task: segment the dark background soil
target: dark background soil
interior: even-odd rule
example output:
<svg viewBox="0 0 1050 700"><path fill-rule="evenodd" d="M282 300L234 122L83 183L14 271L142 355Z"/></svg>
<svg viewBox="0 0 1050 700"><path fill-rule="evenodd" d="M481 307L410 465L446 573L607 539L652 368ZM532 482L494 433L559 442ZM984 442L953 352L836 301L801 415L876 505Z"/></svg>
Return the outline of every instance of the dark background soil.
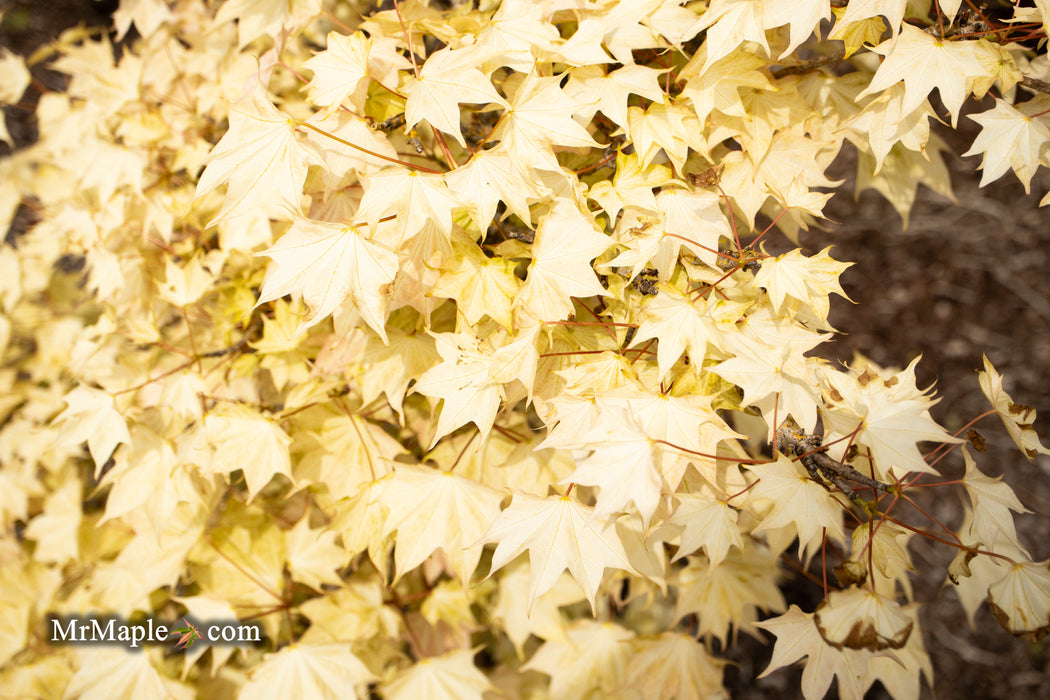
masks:
<svg viewBox="0 0 1050 700"><path fill-rule="evenodd" d="M1041 414L1035 426L1050 441L1050 208L1037 208L1038 199L1050 189L1050 173L1043 167L1034 180L1030 196L1011 173L985 188L978 188L980 159L947 155L957 204L921 187L906 233L900 217L880 195L871 190L852 198L855 157L847 148L832 167L830 177L849 179L824 210L831 222L803 234L801 241L808 255L834 244L833 257L857 263L842 275L843 287L855 304L835 299L830 322L843 334L819 349L822 356L847 362L857 350L881 365L902 367L921 352L918 374L920 387L935 383L941 402L933 410L934 417L952 432L989 408L975 377L985 353L1005 378L1005 386L1016 401L1034 406ZM953 553L945 547L917 541L911 552L925 574L914 579L917 598L926 602L923 624L936 675L934 690L924 689L926 698L1050 699L1050 639L1034 645L1007 634L983 605L977 616L977 632L970 630L953 592L941 589L945 568ZM976 428L987 440L988 452L975 456L983 472L1004 476L1033 515L1017 519L1019 536L1037 560L1050 558L1050 458L1041 457L1031 464L1018 452L995 417L986 418ZM0 0L0 8L8 11L0 28L0 45L25 55L76 23L106 24L117 0ZM754 680L768 662L769 648L744 638L731 651L726 681L735 698L798 698L798 671L782 671L760 681ZM19 146L36 138L30 114L37 92L30 87L21 108L5 107L7 125ZM931 490L923 504L944 522L957 526L962 515L957 496ZM810 611L820 599L820 590L800 577L786 588L793 601ZM963 117L958 132L940 131L956 154L967 150L979 128ZM61 76L38 66L32 75L49 89L61 89ZM961 476L961 458L940 466L947 476ZM969 111L983 111L993 104L987 100ZM877 687L867 697L886 697Z"/></svg>

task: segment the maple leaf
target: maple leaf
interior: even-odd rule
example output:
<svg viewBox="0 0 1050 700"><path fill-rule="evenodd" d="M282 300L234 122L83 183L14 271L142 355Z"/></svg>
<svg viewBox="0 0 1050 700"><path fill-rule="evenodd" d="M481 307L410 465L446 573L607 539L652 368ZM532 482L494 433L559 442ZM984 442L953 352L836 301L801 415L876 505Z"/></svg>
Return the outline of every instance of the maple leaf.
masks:
<svg viewBox="0 0 1050 700"><path fill-rule="evenodd" d="M914 359L905 370L892 376L880 377L866 370L842 373L824 369L824 379L834 389L822 412L826 425L825 439L830 443L857 430L853 442L870 448L874 469L879 478L892 478L910 471L936 473L926 462L919 451L916 442L925 440L946 443L958 443L963 441L952 437L931 418L929 408L937 402L916 387L915 369L921 356ZM832 454L840 457L845 447L841 444L832 448Z"/></svg>
<svg viewBox="0 0 1050 700"><path fill-rule="evenodd" d="M541 497L515 491L511 505L499 514L478 544L498 542L493 558L490 574L502 568L527 549L529 553L531 581L529 593L529 611L536 598L552 588L561 573L567 569L584 591L594 611L595 599L605 568L617 568L636 573L628 561L624 546L616 534L614 523L594 520L593 509L578 504L567 496Z"/></svg>
<svg viewBox="0 0 1050 700"><path fill-rule="evenodd" d="M205 472L228 474L239 469L243 471L250 501L276 474L282 474L292 480L291 466L288 449L291 439L278 425L250 408L235 404L222 404L205 417L204 424L208 441L216 452L210 465L200 465Z"/></svg>
<svg viewBox="0 0 1050 700"><path fill-rule="evenodd" d="M588 620L577 620L565 631L565 640L553 640L545 642L522 669L538 671L551 677L549 693L552 700L579 698L586 697L594 693L605 696L624 687L632 649L629 642L634 636L633 632L610 622L600 622Z"/></svg>
<svg viewBox="0 0 1050 700"><path fill-rule="evenodd" d="M97 479L102 468L119 443L131 443L130 435L124 417L117 409L113 397L104 391L83 386L78 386L67 394L63 399L67 404L67 408L55 418L55 423L61 427L60 436L56 446L65 446L78 444L86 440L93 460L96 466L95 474Z"/></svg>
<svg viewBox="0 0 1050 700"><path fill-rule="evenodd" d="M305 644L300 643L287 646L275 653L266 655L262 663L253 669L248 681L241 687L237 698L285 699L289 697L306 697L330 700L347 697L348 692L358 698L368 697L364 685L379 679L343 644Z"/></svg>
<svg viewBox="0 0 1050 700"><path fill-rule="evenodd" d="M636 94L653 101L663 100L663 94L658 81L661 72L648 67L635 65L626 65L607 74L600 66L585 66L569 71L570 78L564 89L566 94L575 100L582 102L598 99L593 105L594 111L600 111L619 127L627 127L628 102L630 94Z"/></svg>
<svg viewBox="0 0 1050 700"><path fill-rule="evenodd" d="M875 17L882 16L886 18L888 27L895 38L900 31L906 10L907 0L853 0L846 6L844 14L838 18L829 36L830 39L840 38L848 30L850 25Z"/></svg>
<svg viewBox="0 0 1050 700"><path fill-rule="evenodd" d="M769 47L766 41L763 11L762 4L749 0L713 0L698 21L695 28L699 30L707 30L705 43L707 54L706 60L701 72L705 70L712 64L728 55L744 41L750 41L759 44L769 55Z"/></svg>
<svg viewBox="0 0 1050 700"><path fill-rule="evenodd" d="M4 48L0 48L0 104L17 104L30 83L31 77L23 59ZM9 139L4 139L10 143Z"/></svg>
<svg viewBox="0 0 1050 700"><path fill-rule="evenodd" d="M832 19L831 0L791 0L762 5L764 25L768 28L789 25L789 40L788 45L778 58L782 59L791 54L818 29L822 21Z"/></svg>
<svg viewBox="0 0 1050 700"><path fill-rule="evenodd" d="M273 260L262 286L256 306L289 294L304 301L309 309L307 314L300 322L295 334L299 335L328 316L346 299L350 299L368 325L385 341L386 301L384 288L393 281L398 268L397 256L392 250L367 238L355 227L299 218L276 244L262 253Z"/></svg>
<svg viewBox="0 0 1050 700"><path fill-rule="evenodd" d="M702 547L712 567L717 567L726 557L731 547L743 549L743 541L740 529L737 525L738 516L736 511L724 501L697 494L679 494L675 497L679 502L669 523L683 528L678 550L671 562L677 561L698 550Z"/></svg>
<svg viewBox="0 0 1050 700"><path fill-rule="evenodd" d="M842 127L849 130L851 140L867 145L875 159L875 174L879 172L886 157L897 143L912 151L924 152L930 135L929 118L937 116L927 100L922 100L917 108L910 112L904 112L903 103L906 92L905 84L899 83L885 90L865 106L860 113L850 118Z"/></svg>
<svg viewBox="0 0 1050 700"><path fill-rule="evenodd" d="M318 407L305 409L297 414L292 451L295 456L294 473L298 483L324 485L328 492L327 497L332 500L356 494L361 486L381 477L391 470L395 461L406 453L403 446L375 423L352 413L348 414L337 406ZM374 344L380 348L384 347L376 340Z"/></svg>
<svg viewBox="0 0 1050 700"><path fill-rule="evenodd" d="M1042 445L1033 427L1037 413L1032 407L1015 403L1002 386L1002 376L998 374L986 356L983 356L984 370L979 372L980 387L1000 417L1008 433L1018 447L1031 462L1037 454L1050 454L1049 450Z"/></svg>
<svg viewBox="0 0 1050 700"><path fill-rule="evenodd" d="M986 71L977 59L973 41L948 41L936 38L909 24L904 24L899 34L872 50L886 57L868 87L858 95L858 99L888 88L901 81L905 83L905 94L901 107L904 113L912 113L934 88L938 89L942 101L952 117L952 126L956 126L962 104L967 95L968 82L985 75Z"/></svg>
<svg viewBox="0 0 1050 700"><path fill-rule="evenodd" d="M528 564L522 561L506 566L500 575L499 596L492 610L493 615L501 624L514 646L519 658L525 658L524 646L531 633L544 640L565 639L564 619L558 607L584 600L583 593L572 577L563 572L550 590L536 598L529 607L530 572Z"/></svg>
<svg viewBox="0 0 1050 700"><path fill-rule="evenodd" d="M384 393L395 413L403 417L403 403L409 384L435 364L438 359L433 338L425 333L410 333L394 328L387 331L388 339L384 345L381 338L374 336L368 338L361 357L368 360L356 375L364 401L367 405Z"/></svg>
<svg viewBox="0 0 1050 700"><path fill-rule="evenodd" d="M318 112L303 123L321 130L308 129L305 133L305 140L316 148L325 159L325 166L329 172L342 174L353 170L359 174L372 175L390 166L391 160L398 160L397 151L383 133L371 128L366 119L344 110L338 110L330 113ZM327 184L324 193L325 199L338 192L339 182L332 178ZM327 213L311 209L311 215L324 220L339 220L337 216L321 214ZM352 143L370 152L347 147L340 141ZM339 201L334 196L330 201Z"/></svg>
<svg viewBox="0 0 1050 700"><path fill-rule="evenodd" d="M775 429L773 417L775 411L778 420L791 416L809 432L815 427L820 394L812 376L812 372L801 353L822 342L825 336L805 332L786 334L778 346L761 339L749 340L735 336L726 336L728 346L735 356L712 367L711 371L742 388L744 392L743 402L748 405L756 405L762 410L771 431Z"/></svg>
<svg viewBox="0 0 1050 700"><path fill-rule="evenodd" d="M910 637L914 624L897 603L868 590L854 586L849 588L831 592L815 611L813 620L822 638L829 644L838 649L848 648L875 651L886 649L901 649Z"/></svg>
<svg viewBox="0 0 1050 700"><path fill-rule="evenodd" d="M792 527L798 533L800 558L807 560L819 548L826 537L844 542L845 536L842 523L842 508L826 491L823 487L811 479L805 469L778 452L776 461L747 467L758 477L758 482L748 493L748 504L765 513L754 531L758 532L785 527ZM768 512L764 511L764 504L772 505Z"/></svg>
<svg viewBox="0 0 1050 700"><path fill-rule="evenodd" d="M444 274L440 277L432 292L434 296L457 300L457 308L471 325L478 325L486 315L508 330L513 327L512 308L513 299L521 283L514 273L516 262L498 257L490 258L472 241L453 241L453 254L443 267Z"/></svg>
<svg viewBox="0 0 1050 700"><path fill-rule="evenodd" d="M756 623L757 626L772 633L777 639L770 663L758 678L763 678L777 669L808 657L802 676L802 690L805 698L819 698L824 697L833 679L837 677L840 697L852 700L861 700L864 695L867 660L872 652L848 648L838 649L825 642L819 632L812 613L803 613L796 605L791 605L788 611L779 617Z"/></svg>
<svg viewBox="0 0 1050 700"><path fill-rule="evenodd" d="M235 20L238 24L239 48L244 46L256 38L265 35L276 36L282 29L287 30L302 26L322 12L322 0L231 0L220 7L215 18L216 25Z"/></svg>
<svg viewBox="0 0 1050 700"><path fill-rule="evenodd" d="M518 338L495 349L486 341L479 340L469 333L449 333L433 334L437 350L443 359L442 363L430 369L419 378L413 391L444 400L435 433L428 449L432 449L442 437L470 421L478 427L483 442L491 428L503 396L502 384L520 379L530 387L538 358L534 344L535 334L534 330L520 333Z"/></svg>
<svg viewBox="0 0 1050 700"><path fill-rule="evenodd" d="M409 465L400 465L381 493L381 500L390 511L383 529L384 536L397 530L397 542L395 550L395 581L419 564L435 550L442 549L463 585L467 586L481 556L481 548L473 546L486 531L500 512L501 494L495 490L456 474Z"/></svg>
<svg viewBox="0 0 1050 700"><path fill-rule="evenodd" d="M557 28L544 17L546 7L529 2L503 2L477 35L476 45L487 52L489 58L518 72L528 73L535 63L533 48L542 53L557 51L560 37Z"/></svg>
<svg viewBox="0 0 1050 700"><path fill-rule="evenodd" d="M652 440L640 427L633 417L625 412L606 409L600 413L600 422L594 429L576 439L572 446L582 449L594 449L590 456L578 461L577 469L562 482L596 486L601 489L594 511L594 517L602 519L623 509L632 500L641 514L644 528L648 528L649 522L659 503L663 480L655 467Z"/></svg>
<svg viewBox="0 0 1050 700"><path fill-rule="evenodd" d="M228 602L202 596L178 597L172 596L174 601L186 607L188 611L188 616L198 620L231 620L236 619L236 614L232 606ZM214 645L209 643L201 637L203 644L194 647L192 642L186 645L183 664L184 672L188 671L206 652L211 651L211 672L215 672L225 665L232 655L237 651L238 646L219 644ZM187 634L183 630L172 630L168 635L173 637L176 633ZM184 621L192 631L193 624L185 617Z"/></svg>
<svg viewBox="0 0 1050 700"><path fill-rule="evenodd" d="M398 614L383 604L385 585L375 578L356 577L326 595L305 601L299 609L310 621L310 627L300 640L306 643L361 641L372 639L378 635L395 636L400 622Z"/></svg>
<svg viewBox="0 0 1050 700"><path fill-rule="evenodd" d="M548 321L562 320L574 311L570 297L577 296L607 295L606 291L597 280L591 261L611 245L612 240L598 231L592 217L582 212L575 202L559 197L548 213L542 218L537 228L532 261L529 265L526 281L515 299L515 305L529 320Z"/></svg>
<svg viewBox="0 0 1050 700"><path fill-rule="evenodd" d="M1031 178L1049 152L1047 148L1050 143L1050 122L1044 118L1050 106L1050 96L1041 95L1016 107L1003 100L997 100L992 110L967 116L982 126L982 130L964 156L983 154L980 187L984 186L1000 177L1008 168L1012 169L1025 188L1026 194L1030 193Z"/></svg>
<svg viewBox="0 0 1050 700"><path fill-rule="evenodd" d="M276 109L267 97L257 92L230 107L230 128L204 161L206 166L197 184L194 199L199 199L225 182L228 186L221 210L207 225L211 226L223 220L247 214L260 207L286 206L298 212L309 163L323 163L321 155L309 144L301 143L296 136L296 123L294 119Z"/></svg>
<svg viewBox="0 0 1050 700"><path fill-rule="evenodd" d="M734 51L727 56L709 64L706 60L707 47L702 47L678 73L679 79L686 82L681 94L689 98L696 116L703 125L715 109L726 115L746 118L747 114L739 92L741 88L775 90L774 86L766 75L757 70L766 66L767 62L761 58L743 50Z"/></svg>
<svg viewBox="0 0 1050 700"><path fill-rule="evenodd" d="M123 451L114 457L115 466L102 477L101 485L112 486L106 501L106 510L99 524L118 518L136 510L148 511L151 515L149 522L158 539L180 503L201 503L201 494L194 480L195 470L179 463L169 442L145 426L136 424L131 431L130 450Z"/></svg>
<svg viewBox="0 0 1050 700"><path fill-rule="evenodd" d="M988 603L997 620L1008 632L1035 643L1050 635L1050 561L1036 562L1025 561L1011 565L1003 578L988 587Z"/></svg>
<svg viewBox="0 0 1050 700"><path fill-rule="evenodd" d="M26 538L35 541L36 547L33 553L33 558L38 561L62 565L69 560L77 560L80 554L77 533L83 519L81 486L79 481L72 480L66 482L47 497L43 512L30 520L24 530Z"/></svg>
<svg viewBox="0 0 1050 700"><path fill-rule="evenodd" d="M848 299L838 282L838 276L853 263L840 263L829 256L830 245L815 256L807 258L797 249L777 257L762 259L760 271L755 275L755 285L766 289L777 312L781 312L785 299L789 296L809 305L818 318L826 321L829 310L829 295L833 293Z"/></svg>
<svg viewBox="0 0 1050 700"><path fill-rule="evenodd" d="M692 558L684 569L680 570L672 584L679 590L674 618L679 619L690 614L696 614L698 618L697 635L714 637L724 642L729 636L731 626L757 636L754 626L761 609L781 612L786 604L776 582L776 556L766 548L748 543L743 550L731 550L718 566L713 566L703 557Z"/></svg>
<svg viewBox="0 0 1050 700"><path fill-rule="evenodd" d="M476 668L473 662L474 651L459 649L447 653L441 656L424 658L401 673L383 687L384 696L393 700L414 700L421 698L440 700L482 700L483 694L492 689L491 684L482 672Z"/></svg>
<svg viewBox="0 0 1050 700"><path fill-rule="evenodd" d="M655 636L638 637L634 643L635 650L627 667L628 685L638 691L645 700L660 700L673 697L679 700L702 700L729 697L722 683L722 667L727 663L714 657L690 635L671 632L664 632Z"/></svg>
<svg viewBox="0 0 1050 700"><path fill-rule="evenodd" d="M446 47L429 55L420 72L418 79L410 77L404 89L407 94L405 112L406 128L410 128L424 118L434 127L454 137L462 146L466 146L460 127L460 103L506 105L505 101L494 88L488 78L477 66L475 52L468 50L459 51Z"/></svg>
<svg viewBox="0 0 1050 700"><path fill-rule="evenodd" d="M670 247L669 256L677 260L679 247L683 245L701 260L714 268L720 258L717 253L720 237L733 238L729 222L720 207L721 199L717 194L701 190L692 192L678 188L663 188L657 196L655 206L665 215L662 227L668 234L675 234L664 239L666 245Z"/></svg>
<svg viewBox="0 0 1050 700"><path fill-rule="evenodd" d="M396 84L397 71L410 68L410 61L394 50L392 41L383 37L369 37L360 31L348 36L333 32L328 33L326 49L303 63L303 67L310 69L315 74L307 87L309 100L315 104L335 109L346 99L359 114L363 114L369 85L373 75L381 82Z"/></svg>
<svg viewBox="0 0 1050 700"><path fill-rule="evenodd" d="M69 696L90 700L102 700L107 697L116 700L130 700L148 697L158 698L162 697L177 700L189 700L195 696L194 690L190 687L166 677L159 672L154 664L162 663L157 650L97 648L77 649L78 670L72 677L65 691Z"/></svg>
<svg viewBox="0 0 1050 700"><path fill-rule="evenodd" d="M452 211L457 205L442 177L413 170L403 167L392 167L363 177L365 189L357 216L364 217L374 232L380 219L392 214L396 215L397 244L391 247L400 249L403 243L423 232L429 222L447 239L452 233Z"/></svg>
<svg viewBox="0 0 1050 700"><path fill-rule="evenodd" d="M325 584L339 586L343 580L336 572L347 563L347 558L342 547L335 544L337 532L326 528L310 529L309 517L304 517L294 527L286 532L287 562L290 573L295 580L317 590L322 590Z"/></svg>
<svg viewBox="0 0 1050 700"><path fill-rule="evenodd" d="M212 275L205 270L199 257L195 257L181 269L172 259L165 260L165 284L158 284L160 296L176 306L184 307L197 301L207 290L211 285L213 281Z"/></svg>
<svg viewBox="0 0 1050 700"><path fill-rule="evenodd" d="M505 204L508 211L527 223L531 222L528 200L540 200L544 195L549 193L549 189L529 178L522 180L519 166L502 145L488 150L477 151L467 163L446 174L445 180L451 191L455 192L457 199L467 206L476 225L485 232L493 220L500 201Z"/></svg>
<svg viewBox="0 0 1050 700"><path fill-rule="evenodd" d="M175 647L177 650L191 647L196 641L202 638L199 628L184 618L184 627L172 630L171 634L181 635Z"/></svg>
<svg viewBox="0 0 1050 700"><path fill-rule="evenodd" d="M613 222L624 207L632 207L652 212L656 211L656 201L652 191L671 181L671 171L665 166L653 165L643 165L636 154L625 154L621 151L617 154L616 171L612 181L603 180L591 187L588 193L589 198L599 203Z"/></svg>
<svg viewBox="0 0 1050 700"><path fill-rule="evenodd" d="M652 103L645 109L633 106L628 109L628 127L636 152L641 154L642 166L648 166L656 158L662 149L678 172L682 172L690 148L702 152L706 151L706 145L700 138L703 128L683 100L671 100L666 97L661 101Z"/></svg>
<svg viewBox="0 0 1050 700"><path fill-rule="evenodd" d="M568 96L560 87L561 77L543 77L531 71L521 83L511 99L501 121L491 137L505 142L509 153L518 161L532 165L561 171L551 151L551 146L600 147L583 126L571 118L573 114L582 109L582 105Z"/></svg>
<svg viewBox="0 0 1050 700"><path fill-rule="evenodd" d="M976 464L964 444L962 449L966 471L962 482L971 500L973 507L972 518L969 530L985 543L995 543L1000 533L1014 544L1018 542L1017 536L1010 511L1021 513L1029 512L1019 500L1013 490L1000 477L994 478L986 476L977 469Z"/></svg>

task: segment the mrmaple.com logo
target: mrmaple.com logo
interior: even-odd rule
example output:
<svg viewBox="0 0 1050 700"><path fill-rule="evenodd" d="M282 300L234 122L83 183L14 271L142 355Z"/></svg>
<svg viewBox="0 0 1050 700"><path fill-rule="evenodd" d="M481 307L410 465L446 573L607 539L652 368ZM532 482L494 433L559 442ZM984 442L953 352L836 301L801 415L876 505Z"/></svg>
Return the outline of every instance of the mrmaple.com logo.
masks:
<svg viewBox="0 0 1050 700"><path fill-rule="evenodd" d="M131 623L119 617L66 617L48 617L48 638L51 644L114 645L135 649L141 645L174 643L176 649L190 648L198 639L209 645L236 645L259 644L262 640L261 628L256 625L228 622L194 623L185 618L181 627L171 628L167 625L156 623L152 618L136 623Z"/></svg>

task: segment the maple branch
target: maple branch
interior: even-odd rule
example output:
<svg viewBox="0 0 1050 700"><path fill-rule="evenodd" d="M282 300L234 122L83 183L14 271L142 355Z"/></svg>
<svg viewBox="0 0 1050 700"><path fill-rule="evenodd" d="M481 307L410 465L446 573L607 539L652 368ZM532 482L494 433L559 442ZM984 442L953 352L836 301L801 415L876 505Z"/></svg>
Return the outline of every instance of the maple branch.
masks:
<svg viewBox="0 0 1050 700"><path fill-rule="evenodd" d="M543 323L547 325L589 326L607 326L619 327L638 328L639 324L608 322L591 322L569 321L544 321Z"/></svg>
<svg viewBox="0 0 1050 700"><path fill-rule="evenodd" d="M820 474L836 486L852 501L859 499L854 490L846 483L848 479L873 489L878 493L887 493L892 488L887 484L876 480L858 471L850 465L836 461L826 454L827 446L822 446L822 435L807 435L803 429L789 417L777 430L778 444L787 448L798 457L813 479L817 479Z"/></svg>
<svg viewBox="0 0 1050 700"><path fill-rule="evenodd" d="M771 68L770 70L775 80L786 76L793 75L803 74L822 67L843 61L845 57L845 48L843 47L831 54L790 66L776 67Z"/></svg>
<svg viewBox="0 0 1050 700"><path fill-rule="evenodd" d="M788 212L789 208L784 208L760 234L746 246L746 249L754 250L754 246L775 226L784 215Z"/></svg>
<svg viewBox="0 0 1050 700"><path fill-rule="evenodd" d="M270 595L283 604L286 602L282 596L269 588L266 584L262 582L250 572L243 568L239 563L235 561L219 548L213 541L209 539L208 544L217 554L247 578L258 586L262 590Z"/></svg>
<svg viewBox="0 0 1050 700"><path fill-rule="evenodd" d="M528 442L528 438L508 428L498 425L494 423L491 428L496 431L513 442L518 443Z"/></svg>
<svg viewBox="0 0 1050 700"><path fill-rule="evenodd" d="M457 162L450 150L444 135L441 131L431 125L431 130L439 144L450 166L454 169L459 167Z"/></svg>
<svg viewBox="0 0 1050 700"><path fill-rule="evenodd" d="M187 332L192 354L196 360L198 374L203 374L201 358L197 350L191 322L190 322L186 308L184 305L181 309L182 315L187 327Z"/></svg>
<svg viewBox="0 0 1050 700"><path fill-rule="evenodd" d="M393 89L392 89L377 79L373 77L372 80L374 82L383 89L399 98L408 100L406 96Z"/></svg>
<svg viewBox="0 0 1050 700"><path fill-rule="evenodd" d="M403 33L405 37L406 43L413 68L414 75L418 80L419 74L419 70L417 64L410 33L406 26L399 8L398 0L393 0L394 8Z"/></svg>
<svg viewBox="0 0 1050 700"><path fill-rule="evenodd" d="M468 448L472 443L476 437L480 434L480 430L475 425L475 429L469 438L465 443L452 464L448 471L450 473L454 470L465 454Z"/></svg>
<svg viewBox="0 0 1050 700"><path fill-rule="evenodd" d="M904 499L923 515L938 526L959 543L962 544L961 540L954 531L924 509L910 497L902 492L898 495Z"/></svg>
<svg viewBox="0 0 1050 700"><path fill-rule="evenodd" d="M770 460L763 460L743 459L731 456L722 456L691 450L662 439L654 438L650 441L654 444L662 444L686 453L718 461L726 461L741 464L751 464L755 465L762 464L768 464Z"/></svg>
<svg viewBox="0 0 1050 700"><path fill-rule="evenodd" d="M579 303L581 307L587 311L595 320L603 325L606 325L598 314L576 297L571 297L571 299ZM616 339L616 334L614 330L606 326L606 329L611 338L615 341Z"/></svg>
<svg viewBox="0 0 1050 700"><path fill-rule="evenodd" d="M606 156L603 159L596 163L581 169L572 171L575 174L580 175L597 169L605 165L616 157L617 153L613 153Z"/></svg>
<svg viewBox="0 0 1050 700"><path fill-rule="evenodd" d="M404 606L404 602L392 585L389 590L394 601L395 605L402 620L409 638L409 644L417 660L421 660L426 657L423 651L423 647L411 624Z"/></svg>
<svg viewBox="0 0 1050 700"><path fill-rule="evenodd" d="M198 359L192 358L170 370L166 371L155 377L149 379L134 386L112 392L111 395L115 396L136 391L154 382L176 373L193 365Z"/></svg>
<svg viewBox="0 0 1050 700"><path fill-rule="evenodd" d="M1046 94L1050 94L1050 83L1026 76L1021 79L1021 85L1035 91L1041 92Z"/></svg>
<svg viewBox="0 0 1050 700"><path fill-rule="evenodd" d="M656 342L657 338L653 338L641 348L635 350L636 354L634 358L631 362L632 364L638 360L642 355L647 354L652 354L648 349ZM629 349L624 351L624 355L626 358L626 353L632 351Z"/></svg>
<svg viewBox="0 0 1050 700"><path fill-rule="evenodd" d="M780 553L779 558L780 560L805 578L818 586L824 587L825 597L827 594L826 585L821 582L815 575L805 569L798 563L785 553Z"/></svg>
<svg viewBox="0 0 1050 700"><path fill-rule="evenodd" d="M292 73L294 77L304 84L308 84L310 81L308 80L297 71L293 68L289 66L282 61L277 61L277 65L279 65L287 70Z"/></svg>
<svg viewBox="0 0 1050 700"><path fill-rule="evenodd" d="M358 426L351 411L342 397L337 397L336 401L347 415L356 434L360 443L364 449L366 459L373 482L377 478L370 450L367 449L365 439Z"/></svg>
<svg viewBox="0 0 1050 700"><path fill-rule="evenodd" d="M341 21L328 11L322 9L321 14L331 21L334 24L343 30L348 33L353 33L354 29L353 29Z"/></svg>
<svg viewBox="0 0 1050 700"><path fill-rule="evenodd" d="M380 159L431 174L442 174L442 171L429 168L398 159L383 155L352 143L311 124L305 121L300 121L296 120L296 125L305 127L345 145Z"/></svg>
<svg viewBox="0 0 1050 700"><path fill-rule="evenodd" d="M738 258L727 252L711 248L686 237L681 235L668 232L665 232L665 236L676 238L689 243L718 256L732 261L737 262Z"/></svg>
<svg viewBox="0 0 1050 700"><path fill-rule="evenodd" d="M475 153L480 150L483 145L491 138L497 128L503 120L507 112L503 112L498 118L486 135L474 146L473 151Z"/></svg>

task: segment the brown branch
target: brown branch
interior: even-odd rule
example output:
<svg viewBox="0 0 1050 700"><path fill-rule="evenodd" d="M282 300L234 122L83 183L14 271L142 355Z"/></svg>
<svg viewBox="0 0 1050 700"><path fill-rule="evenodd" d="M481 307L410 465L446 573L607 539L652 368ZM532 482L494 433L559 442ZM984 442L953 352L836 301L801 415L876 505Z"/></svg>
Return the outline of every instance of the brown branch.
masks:
<svg viewBox="0 0 1050 700"><path fill-rule="evenodd" d="M845 481L852 481L873 489L879 493L887 493L890 489L889 485L874 479L858 471L851 466L837 461L828 456L822 443L822 435L807 435L803 429L789 418L777 429L777 441L779 446L798 456L812 478L817 479L822 476L836 486L851 500L856 500L856 493Z"/></svg>
<svg viewBox="0 0 1050 700"><path fill-rule="evenodd" d="M1022 78L1020 85L1035 91L1041 92L1046 94L1050 94L1050 83L1026 76Z"/></svg>

